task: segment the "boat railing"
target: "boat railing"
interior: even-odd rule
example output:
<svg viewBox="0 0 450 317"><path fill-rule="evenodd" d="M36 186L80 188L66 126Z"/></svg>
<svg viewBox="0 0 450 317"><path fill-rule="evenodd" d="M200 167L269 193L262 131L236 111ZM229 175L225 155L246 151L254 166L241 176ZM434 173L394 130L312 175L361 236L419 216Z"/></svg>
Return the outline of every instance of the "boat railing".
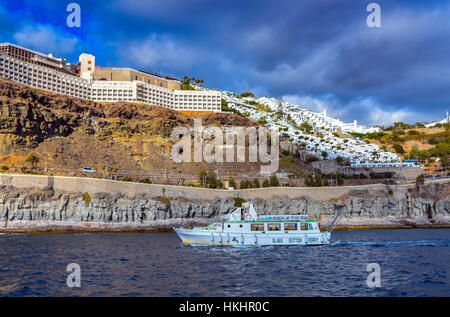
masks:
<svg viewBox="0 0 450 317"><path fill-rule="evenodd" d="M260 215L262 216L258 216L258 220L261 221L271 221L275 222L292 221L306 222L313 221L317 221L319 220L317 216L311 215Z"/></svg>
<svg viewBox="0 0 450 317"><path fill-rule="evenodd" d="M330 225L327 231L331 233L337 224L337 222L341 215L344 208L344 205L335 205L335 210L338 210L338 213Z"/></svg>

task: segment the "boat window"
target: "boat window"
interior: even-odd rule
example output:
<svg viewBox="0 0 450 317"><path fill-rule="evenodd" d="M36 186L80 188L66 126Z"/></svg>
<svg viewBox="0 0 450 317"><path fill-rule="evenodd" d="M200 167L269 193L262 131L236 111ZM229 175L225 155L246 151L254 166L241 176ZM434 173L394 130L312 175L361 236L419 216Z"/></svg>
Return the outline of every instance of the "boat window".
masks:
<svg viewBox="0 0 450 317"><path fill-rule="evenodd" d="M277 231L281 230L281 224L279 223L271 223L269 224L268 225L268 231Z"/></svg>
<svg viewBox="0 0 450 317"><path fill-rule="evenodd" d="M301 230L308 230L308 223L301 223Z"/></svg>
<svg viewBox="0 0 450 317"><path fill-rule="evenodd" d="M285 223L284 226L284 230L297 230L297 223Z"/></svg>
<svg viewBox="0 0 450 317"><path fill-rule="evenodd" d="M251 224L251 231L264 231L264 224Z"/></svg>

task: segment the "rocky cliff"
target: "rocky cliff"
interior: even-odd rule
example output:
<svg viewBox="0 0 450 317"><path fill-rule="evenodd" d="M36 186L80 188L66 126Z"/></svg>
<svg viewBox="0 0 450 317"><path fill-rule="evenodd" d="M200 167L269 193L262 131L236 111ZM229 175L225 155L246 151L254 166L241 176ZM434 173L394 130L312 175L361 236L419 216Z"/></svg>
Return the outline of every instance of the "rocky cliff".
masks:
<svg viewBox="0 0 450 317"><path fill-rule="evenodd" d="M207 169L210 164L182 164L174 165L166 160L173 141L170 137L173 127L192 127L194 118L202 119L203 126L252 126L256 124L248 119L235 114L223 113L208 113L189 116L164 107L125 103L108 103L107 105L62 95L41 91L15 83L0 77L0 166L6 165L17 170L29 165L25 160L26 156L33 153L41 159L41 168L48 152L48 167L78 172L82 166L94 167L98 172L104 170L106 160L110 169L121 171L139 171L159 174L167 165L167 170L177 175L182 173L195 174L197 179L199 168ZM246 168L259 169L259 164L249 164ZM241 166L236 165L234 169L238 170Z"/></svg>
<svg viewBox="0 0 450 317"><path fill-rule="evenodd" d="M141 194L130 197L118 194L97 193L93 195L47 189L37 189L19 188L2 185L0 189L0 231L7 232L60 231L132 231L136 230L153 231L168 229L175 225L189 226L195 224L203 224L218 219L231 210L235 202L233 198L209 200L185 197L171 198ZM291 199L284 197L259 198L251 200L260 214L272 214L276 213L289 214L322 214L322 226L329 224L335 213L333 204L344 204L343 217L340 222L340 226L395 226L450 225L450 183L446 183L431 183L419 186L414 185L403 187L394 194L385 190L365 188L360 190L352 189L342 196L327 201L307 196Z"/></svg>

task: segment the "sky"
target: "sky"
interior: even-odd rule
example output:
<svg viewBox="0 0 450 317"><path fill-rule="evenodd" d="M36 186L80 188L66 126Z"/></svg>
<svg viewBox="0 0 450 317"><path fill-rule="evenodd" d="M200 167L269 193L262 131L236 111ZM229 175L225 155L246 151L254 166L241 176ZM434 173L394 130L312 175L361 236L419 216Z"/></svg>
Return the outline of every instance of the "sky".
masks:
<svg viewBox="0 0 450 317"><path fill-rule="evenodd" d="M370 1L358 0L279 0L275 1L257 0L115 0L77 1L81 9L81 27L69 28L66 22L68 14L66 8L70 1L0 0L0 42L10 42L46 53L52 53L76 64L81 53L89 53L96 56L96 64L101 66L128 67L167 74L180 78L187 76L203 79L209 87L241 93L249 90L259 96L279 97L308 109L319 111L326 109L329 115L350 122L356 119L361 124L387 126L397 121L412 123L442 119L450 108L450 0L403 0ZM379 3L381 10L381 27L369 28L366 21L369 13L366 9L370 2Z"/></svg>

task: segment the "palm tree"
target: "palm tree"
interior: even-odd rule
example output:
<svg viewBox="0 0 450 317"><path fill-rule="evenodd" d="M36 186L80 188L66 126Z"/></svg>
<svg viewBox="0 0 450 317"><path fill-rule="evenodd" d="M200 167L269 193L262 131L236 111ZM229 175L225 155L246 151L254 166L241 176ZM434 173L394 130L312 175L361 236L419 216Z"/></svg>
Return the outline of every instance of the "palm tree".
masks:
<svg viewBox="0 0 450 317"><path fill-rule="evenodd" d="M30 162L31 164L31 168L34 169L36 168L36 166L40 161L39 157L34 154L31 154L26 158L26 162Z"/></svg>

